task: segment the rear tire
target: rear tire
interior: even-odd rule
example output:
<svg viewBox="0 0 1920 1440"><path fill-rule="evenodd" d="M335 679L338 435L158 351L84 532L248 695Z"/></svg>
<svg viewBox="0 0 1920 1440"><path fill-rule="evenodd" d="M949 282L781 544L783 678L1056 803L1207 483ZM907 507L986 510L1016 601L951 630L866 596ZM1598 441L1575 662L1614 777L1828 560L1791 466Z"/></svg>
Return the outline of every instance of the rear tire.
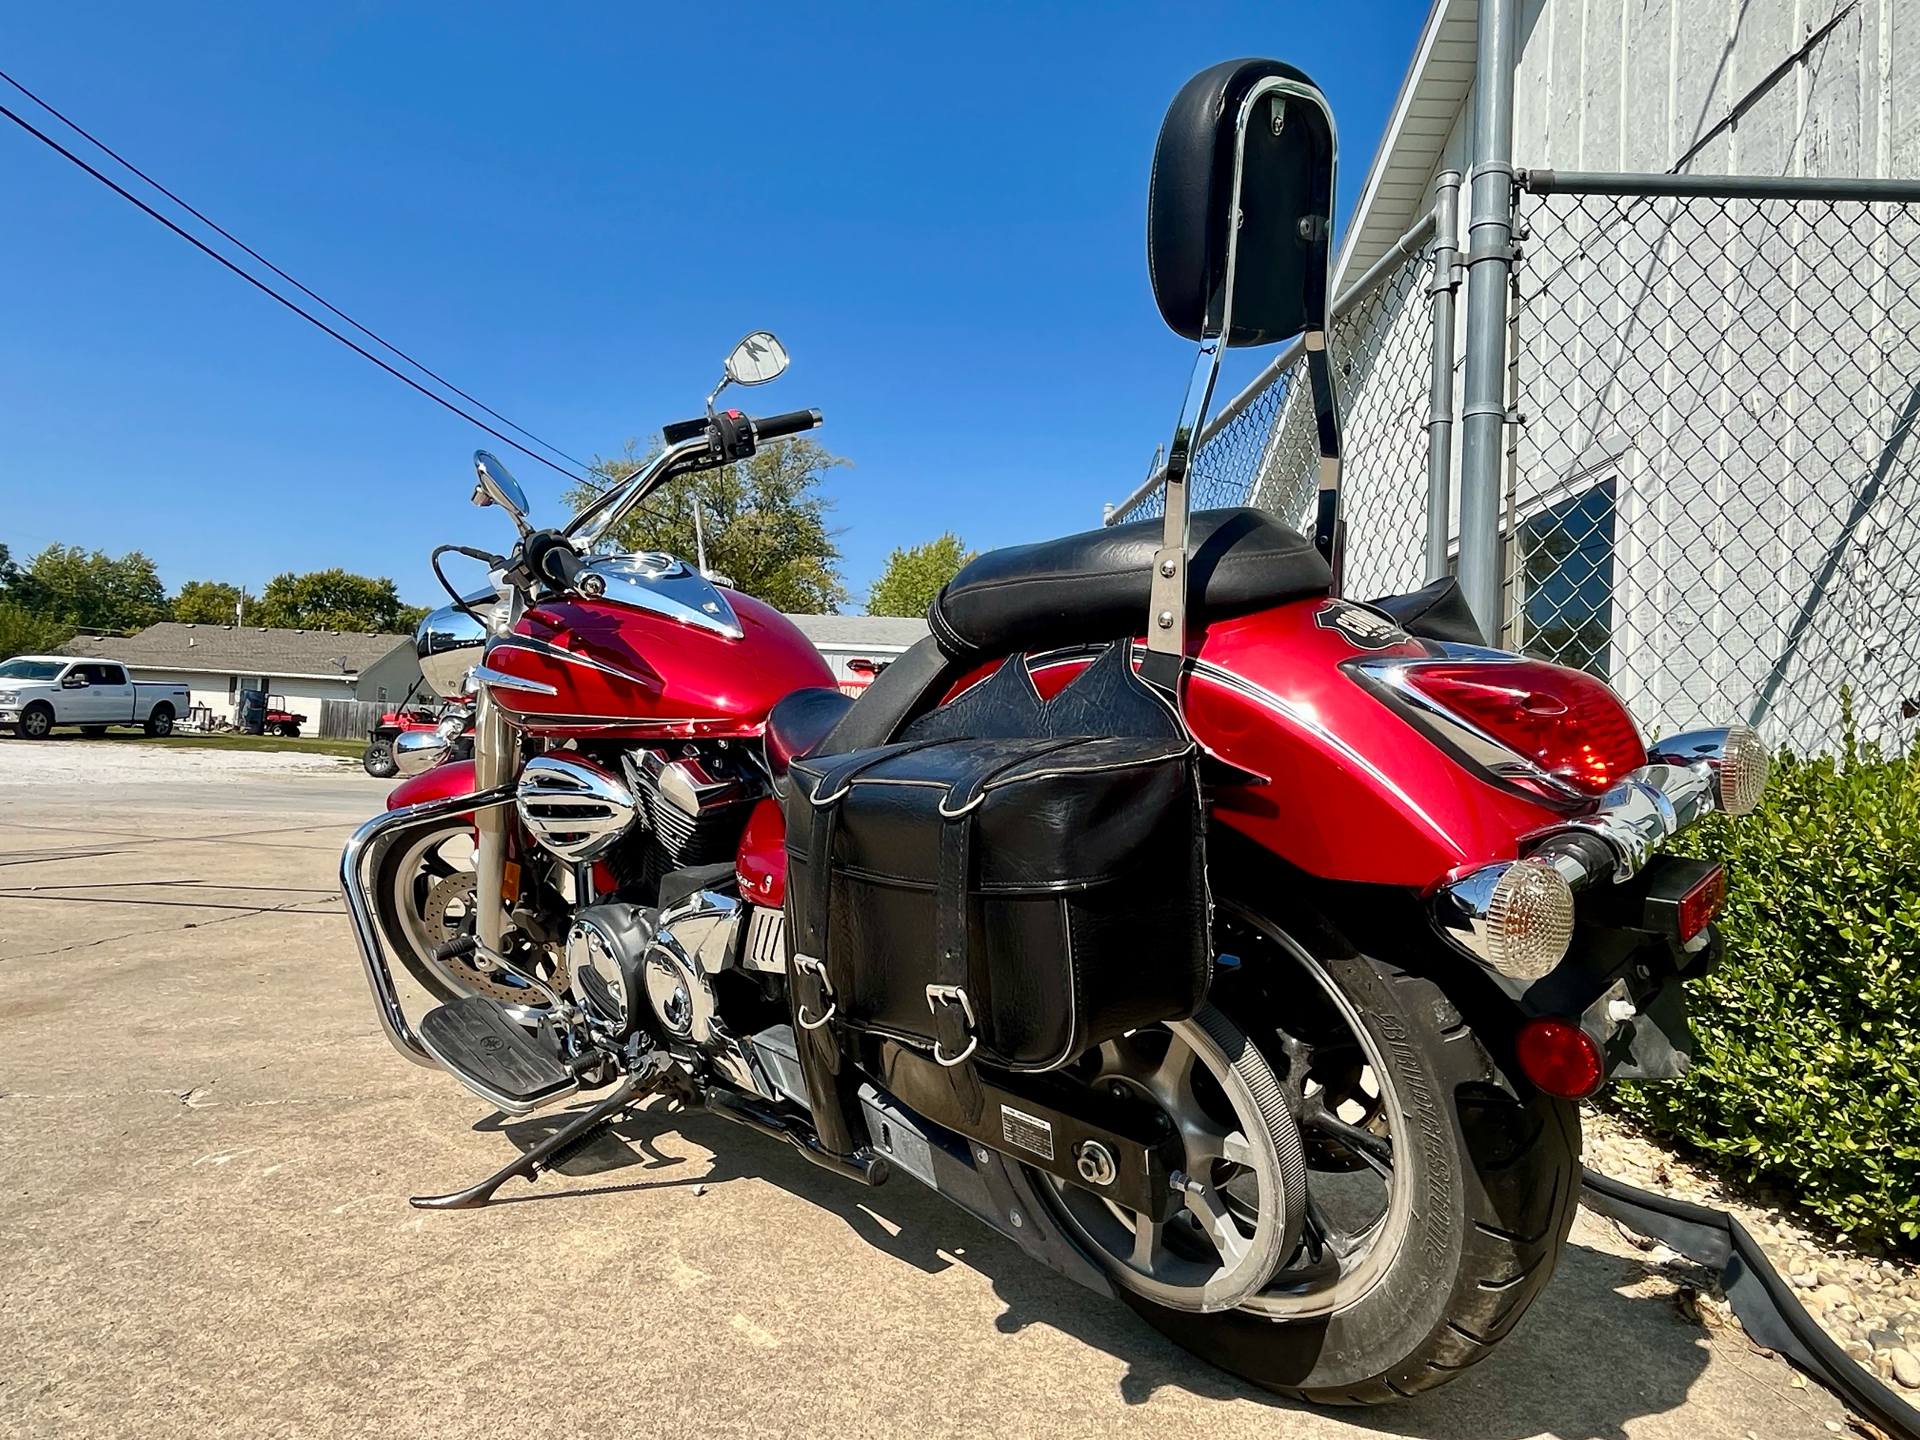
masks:
<svg viewBox="0 0 1920 1440"><path fill-rule="evenodd" d="M50 736L54 726L54 711L42 701L28 705L22 713L15 731L21 739L44 740Z"/></svg>
<svg viewBox="0 0 1920 1440"><path fill-rule="evenodd" d="M1383 1252L1336 1262L1342 1273L1316 1302L1311 1282L1291 1284L1285 1268L1259 1297L1225 1314L1198 1314L1168 1309L1122 1289L1120 1295L1152 1325L1184 1348L1264 1388L1320 1404L1384 1404L1438 1386L1490 1353L1544 1288L1557 1266L1578 1201L1580 1136L1577 1112L1570 1103L1516 1089L1443 991L1431 981L1357 952L1312 954L1268 921L1223 903L1224 950L1242 955L1242 966L1216 983L1213 1001L1260 1044L1297 1099L1307 1078L1300 1045L1274 1023L1288 1013L1285 983L1267 992L1259 983L1260 966L1314 967L1366 1031L1359 1047L1379 1069L1377 1118L1361 1123L1391 1133L1391 1178L1379 1182L1386 1194L1404 1185L1405 1202L1386 1205L1372 1232ZM1322 1134L1319 1155L1338 1155Z"/></svg>
<svg viewBox="0 0 1920 1440"><path fill-rule="evenodd" d="M175 717L172 707L164 702L155 707L144 726L146 735L156 738L164 738L170 736L174 729Z"/></svg>

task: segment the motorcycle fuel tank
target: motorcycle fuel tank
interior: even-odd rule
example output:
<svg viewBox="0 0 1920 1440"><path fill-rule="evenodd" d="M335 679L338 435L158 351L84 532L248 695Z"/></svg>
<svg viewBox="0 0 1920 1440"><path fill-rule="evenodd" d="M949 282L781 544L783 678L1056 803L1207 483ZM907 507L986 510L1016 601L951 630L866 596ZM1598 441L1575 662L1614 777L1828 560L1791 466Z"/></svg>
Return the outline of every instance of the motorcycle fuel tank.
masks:
<svg viewBox="0 0 1920 1440"><path fill-rule="evenodd" d="M597 558L588 568L605 582L604 594L595 600L572 596L535 605L488 652L486 664L496 672L527 682L525 689L497 681L491 689L496 701L519 728L548 737L654 738L757 735L772 704L797 688L834 685L832 672L808 640L784 615L750 596L714 585L681 561L661 554Z"/></svg>

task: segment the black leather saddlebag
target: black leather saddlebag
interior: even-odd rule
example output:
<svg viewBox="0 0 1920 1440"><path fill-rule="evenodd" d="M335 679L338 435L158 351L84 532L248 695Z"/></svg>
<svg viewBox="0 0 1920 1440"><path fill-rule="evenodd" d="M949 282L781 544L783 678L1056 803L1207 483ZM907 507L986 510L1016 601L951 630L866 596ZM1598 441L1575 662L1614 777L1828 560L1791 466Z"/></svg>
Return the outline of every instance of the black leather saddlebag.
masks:
<svg viewBox="0 0 1920 1440"><path fill-rule="evenodd" d="M803 1026L835 1021L928 1048L949 1065L964 1057L1012 1070L1047 1071L1132 1028L1194 1014L1206 1000L1211 964L1202 816L1193 743L1183 733L1156 736L920 738L865 751L793 761L786 822L796 995ZM1033 685L1018 657L1019 672L1007 685Z"/></svg>

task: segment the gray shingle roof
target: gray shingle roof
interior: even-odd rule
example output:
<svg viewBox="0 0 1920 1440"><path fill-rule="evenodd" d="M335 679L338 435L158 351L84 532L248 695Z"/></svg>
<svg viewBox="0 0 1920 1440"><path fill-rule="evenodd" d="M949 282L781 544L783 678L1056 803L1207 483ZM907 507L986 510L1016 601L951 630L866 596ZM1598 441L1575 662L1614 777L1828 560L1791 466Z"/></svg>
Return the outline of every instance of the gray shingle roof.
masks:
<svg viewBox="0 0 1920 1440"><path fill-rule="evenodd" d="M412 644L410 636L397 634L289 630L162 622L125 638L77 637L70 642L71 653L98 655L127 665L266 675L353 675L372 666L399 646Z"/></svg>
<svg viewBox="0 0 1920 1440"><path fill-rule="evenodd" d="M909 647L927 636L929 629L925 619L875 616L795 614L787 617L817 646L868 646Z"/></svg>

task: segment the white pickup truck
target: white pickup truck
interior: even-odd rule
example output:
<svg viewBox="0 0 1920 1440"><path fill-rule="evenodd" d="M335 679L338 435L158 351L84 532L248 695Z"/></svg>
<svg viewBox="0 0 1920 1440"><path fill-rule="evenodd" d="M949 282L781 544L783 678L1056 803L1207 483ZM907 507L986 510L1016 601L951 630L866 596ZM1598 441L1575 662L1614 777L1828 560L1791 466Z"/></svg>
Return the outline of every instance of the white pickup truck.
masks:
<svg viewBox="0 0 1920 1440"><path fill-rule="evenodd" d="M0 663L0 728L11 727L20 738L44 739L58 726L77 726L86 734L102 734L110 725L142 725L149 736L170 735L176 720L189 709L189 689L183 685L132 682L124 666L114 662L55 656L18 656Z"/></svg>

